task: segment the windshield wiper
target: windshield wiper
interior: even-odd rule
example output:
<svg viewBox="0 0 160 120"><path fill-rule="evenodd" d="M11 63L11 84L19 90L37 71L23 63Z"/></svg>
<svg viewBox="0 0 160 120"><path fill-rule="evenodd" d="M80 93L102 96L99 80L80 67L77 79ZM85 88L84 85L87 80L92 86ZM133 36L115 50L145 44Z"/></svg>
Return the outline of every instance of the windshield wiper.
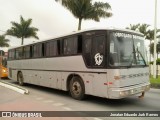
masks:
<svg viewBox="0 0 160 120"><path fill-rule="evenodd" d="M145 66L147 65L145 60L141 52L137 50L137 53L140 54L141 57Z"/></svg>

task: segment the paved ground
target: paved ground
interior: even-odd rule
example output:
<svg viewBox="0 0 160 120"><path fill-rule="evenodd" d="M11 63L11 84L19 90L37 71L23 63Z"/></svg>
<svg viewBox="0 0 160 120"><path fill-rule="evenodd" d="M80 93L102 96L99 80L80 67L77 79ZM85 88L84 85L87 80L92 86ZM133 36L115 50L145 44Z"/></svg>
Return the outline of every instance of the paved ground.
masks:
<svg viewBox="0 0 160 120"><path fill-rule="evenodd" d="M132 96L124 99L116 100L111 100L92 96L88 96L87 100L81 101L75 100L70 97L67 92L65 92L57 90L29 84L27 84L27 85L23 87L29 90L31 94L27 95L24 95L8 89L0 86L0 93L1 91L0 100L0 111L31 111L29 110L36 111L160 111L160 103L159 105L160 97L160 89L152 89L146 93L144 99L139 99L135 96ZM90 118L82 117L71 118L71 117L66 118L62 117L58 118L59 117L55 117L53 118L38 118L37 120L45 119L46 120L51 120L55 119L62 120L66 119L71 120L75 120L73 119L79 120L83 119L88 120L113 120L117 119L124 120L154 120L159 118L152 117L148 118L144 117L115 117L117 118L111 117L101 117L103 118L97 117ZM9 80L4 80L7 82L17 85L17 83L13 81ZM8 120L8 118L0 118L0 120ZM17 120L17 118L13 118L10 120ZM29 118L29 120L31 120L34 118Z"/></svg>
<svg viewBox="0 0 160 120"><path fill-rule="evenodd" d="M46 100L46 103L38 100L34 99L34 96L28 97L28 95L21 94L11 90L4 87L1 87L0 85L0 93L1 91L0 98L0 111L31 111L29 110L36 111L64 111L64 110L57 106L56 108L56 106L52 106L48 104L46 104L47 102ZM37 118L37 120L54 120L52 119L57 120L83 120L86 118L79 118L75 117L77 118L70 117L66 118L62 117L57 117L51 118L47 117L49 118ZM23 118L0 118L0 120L10 120L8 119L14 120L21 119ZM28 120L33 120L33 118L25 118ZM23 120L25 119L24 117ZM34 120L36 119L35 117Z"/></svg>

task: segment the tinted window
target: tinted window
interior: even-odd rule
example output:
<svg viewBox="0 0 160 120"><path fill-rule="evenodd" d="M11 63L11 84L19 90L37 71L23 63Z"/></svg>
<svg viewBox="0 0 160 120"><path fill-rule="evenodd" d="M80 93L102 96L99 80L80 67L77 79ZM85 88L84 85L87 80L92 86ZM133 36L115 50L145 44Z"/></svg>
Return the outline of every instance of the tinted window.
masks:
<svg viewBox="0 0 160 120"><path fill-rule="evenodd" d="M15 57L15 50L13 49L14 50L9 50L9 56L8 54L9 60L13 60Z"/></svg>
<svg viewBox="0 0 160 120"><path fill-rule="evenodd" d="M24 46L24 54L25 58L30 58L31 57L30 53L31 54L30 46L26 46L25 48Z"/></svg>
<svg viewBox="0 0 160 120"><path fill-rule="evenodd" d="M64 39L63 47L63 51L64 55L70 55L77 54L77 49L78 51L77 46L77 37L69 37L71 38Z"/></svg>
<svg viewBox="0 0 160 120"><path fill-rule="evenodd" d="M17 48L16 51L16 59L22 59L23 57L23 48L21 47L22 48Z"/></svg>
<svg viewBox="0 0 160 120"><path fill-rule="evenodd" d="M57 48L57 41L50 41L52 42L47 42L46 45L46 56L54 56L58 55Z"/></svg>
<svg viewBox="0 0 160 120"><path fill-rule="evenodd" d="M103 67L105 64L105 35L100 35L102 36L92 36L88 37L88 35L86 39L84 36L83 47L83 54L85 61L87 65L87 66L92 67Z"/></svg>
<svg viewBox="0 0 160 120"><path fill-rule="evenodd" d="M99 67L104 66L105 61L104 63L105 56L104 58L105 48L105 36L97 36L93 38L92 51L92 57L93 63L92 61L93 65L94 66L95 66Z"/></svg>
<svg viewBox="0 0 160 120"><path fill-rule="evenodd" d="M85 61L87 65L87 66L91 66L91 43L92 39L90 38L86 38L88 39L84 39L83 46L83 48L84 52L83 50L84 53Z"/></svg>
<svg viewBox="0 0 160 120"><path fill-rule="evenodd" d="M33 56L34 58L41 57L42 57L42 43L34 45L33 46Z"/></svg>

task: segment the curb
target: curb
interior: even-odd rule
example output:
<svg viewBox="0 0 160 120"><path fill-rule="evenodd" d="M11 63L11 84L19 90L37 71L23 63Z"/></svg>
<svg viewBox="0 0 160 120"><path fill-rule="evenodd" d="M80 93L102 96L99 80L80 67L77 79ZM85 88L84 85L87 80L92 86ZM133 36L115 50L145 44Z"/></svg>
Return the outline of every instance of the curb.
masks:
<svg viewBox="0 0 160 120"><path fill-rule="evenodd" d="M29 91L26 89L21 87L7 82L1 81L0 82L0 86L2 86L10 89L20 93L23 94L29 94Z"/></svg>

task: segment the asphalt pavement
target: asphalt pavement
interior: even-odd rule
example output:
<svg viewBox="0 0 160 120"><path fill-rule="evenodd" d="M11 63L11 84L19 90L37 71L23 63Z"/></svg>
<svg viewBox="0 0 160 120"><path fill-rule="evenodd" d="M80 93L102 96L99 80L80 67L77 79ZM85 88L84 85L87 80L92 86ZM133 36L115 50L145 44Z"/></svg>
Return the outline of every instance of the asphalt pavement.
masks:
<svg viewBox="0 0 160 120"><path fill-rule="evenodd" d="M13 120L21 119L34 120L44 120L76 120L111 120L118 119L133 120L131 119L138 120L154 120L154 117L150 118L142 117L105 117L101 118L97 117L68 117L64 117L64 113L61 117L62 112L58 113L54 113L57 111L122 111L151 111L160 111L159 101L160 99L160 89L152 89L148 92L145 94L145 98L141 100L140 100L136 97L135 96L120 100L112 100L100 98L92 96L88 98L88 99L84 101L80 101L72 99L68 94L64 92L38 86L30 85L30 84L25 86L22 88L28 89L29 93L30 94L22 94L18 92L14 91L3 86L0 86L0 93L1 91L0 100L0 112L5 112L3 116L7 115L6 111L8 112L12 111L25 112L25 111L32 112L42 112L46 113L38 116L37 114L38 118L34 118L29 115L30 118L26 118L23 116L25 116L29 117L25 114L20 114L22 115L20 116L25 118L17 118L16 115L18 114L13 114L14 118L10 119ZM42 116L49 113L50 111L54 114L58 114L57 117L44 117ZM17 83L11 80L0 80L0 82L3 81L8 82L12 84L17 85ZM7 120L10 118L6 117L0 117L0 120ZM156 116L155 119L159 119ZM73 113L75 112L70 112Z"/></svg>

